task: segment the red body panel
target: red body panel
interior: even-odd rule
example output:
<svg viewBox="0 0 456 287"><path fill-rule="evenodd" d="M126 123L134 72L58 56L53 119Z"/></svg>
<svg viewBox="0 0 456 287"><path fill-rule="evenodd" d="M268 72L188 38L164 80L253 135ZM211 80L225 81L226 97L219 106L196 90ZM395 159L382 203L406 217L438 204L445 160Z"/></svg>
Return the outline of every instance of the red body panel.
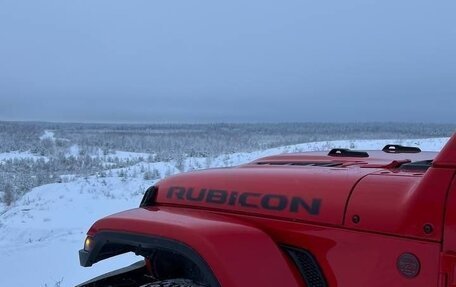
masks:
<svg viewBox="0 0 456 287"><path fill-rule="evenodd" d="M338 157L329 157L327 150L322 152L313 152L297 153L283 154L265 157L256 160L249 164L248 165L261 162L307 162L309 161L314 162L323 161L344 162L349 164L356 163L360 164L361 167L367 164L378 165L389 165L393 161L409 160L410 161L419 161L432 159L436 156L436 152L431 152L409 153L405 154L397 153L387 153L380 151L368 151L369 156L368 158Z"/></svg>
<svg viewBox="0 0 456 287"><path fill-rule="evenodd" d="M369 157L331 157L322 152L282 155L263 158L240 167L192 172L167 178L157 184L158 190L153 207L135 209L108 217L97 222L88 233L92 235L104 230L152 235L177 240L191 247L204 258L223 287L264 286L306 286L293 262L280 247L286 245L309 251L321 268L328 286L355 287L409 287L445 287L456 286L456 162L456 134L436 158L436 153L401 153L369 152ZM405 163L435 159L429 169L401 169ZM409 270L416 272L411 276L406 276Z"/></svg>
<svg viewBox="0 0 456 287"><path fill-rule="evenodd" d="M155 236L171 239L177 239L197 251L207 262L222 286L244 287L255 286L284 286L295 287L302 286L285 256L270 237L262 231L239 219L199 211L161 207L163 208L135 209L110 216L96 222L89 232L89 236L101 231L117 231ZM249 276L245 276L248 270Z"/></svg>
<svg viewBox="0 0 456 287"><path fill-rule="evenodd" d="M456 214L455 210L456 206L456 175L453 180L452 185L449 192L447 203L447 207L445 211L445 223L443 251L446 252L456 252Z"/></svg>
<svg viewBox="0 0 456 287"><path fill-rule="evenodd" d="M163 180L158 185L159 191L156 203L201 207L267 216L272 216L297 220L310 221L325 224L338 225L342 224L346 203L353 186L359 179L374 171L369 169L333 168L312 168L296 166L281 167L271 166L264 166L260 167L251 167L210 170L179 175ZM287 197L287 207L282 210L261 208L261 196L250 196L246 198L246 203L257 207L244 207L239 205L236 200L233 205L207 202L204 198L198 201L192 201L185 198L180 200L175 192L171 195L169 189L175 186L185 187L193 189L192 197L197 197L203 192L207 193L211 190L223 190L228 192L247 193L254 193L260 195L266 195L270 194ZM310 205L313 200L321 200L321 205L318 216L311 214L302 208L295 212L290 212L290 202L294 196L298 196ZM273 207L278 203L272 200L269 204Z"/></svg>
<svg viewBox="0 0 456 287"><path fill-rule="evenodd" d="M430 168L425 176L409 173L396 173L388 171L366 177L355 188L347 209L346 226L362 230L378 232L437 241L441 240L443 228L443 219L446 196L454 171L450 169L436 169ZM424 233L424 227L428 223L432 228L432 232ZM358 224L351 221L354 215L360 218ZM432 181L425 180L432 177Z"/></svg>
<svg viewBox="0 0 456 287"><path fill-rule="evenodd" d="M277 242L281 242L311 250L324 270L328 286L343 286L396 287L437 286L439 271L440 245L436 243L420 241L397 237L337 228L270 220L257 218L253 220ZM398 257L405 252L415 253L421 262L420 276L410 279L406 278L397 271L396 264Z"/></svg>
<svg viewBox="0 0 456 287"><path fill-rule="evenodd" d="M456 207L456 176L455 176L451 187L449 193L447 203L447 207L445 210L445 225L443 239L443 244L442 248L443 252L442 259L442 268L441 272L445 275L445 279L449 287L456 287L456 213L454 207Z"/></svg>

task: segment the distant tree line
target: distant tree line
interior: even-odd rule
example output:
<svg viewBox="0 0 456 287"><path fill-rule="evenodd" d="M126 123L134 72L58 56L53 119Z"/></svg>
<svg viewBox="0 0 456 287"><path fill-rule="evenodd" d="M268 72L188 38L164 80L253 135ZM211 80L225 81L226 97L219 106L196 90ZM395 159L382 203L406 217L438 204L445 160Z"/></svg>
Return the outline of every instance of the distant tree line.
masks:
<svg viewBox="0 0 456 287"><path fill-rule="evenodd" d="M204 157L209 158L222 154L260 150L279 146L318 141L326 141L340 139L351 139L421 138L450 136L456 129L456 124L364 123L278 123L240 124L227 123L207 124L145 124L141 125L113 124L42 123L36 122L0 122L0 153L14 151L29 151L36 155L44 156L48 159L13 159L0 162L0 199L7 204L24 194L32 188L44 184L59 181L62 175L70 174L80 176L85 176L112 168L128 166L139 161L121 160L113 158L109 166L97 156L101 150L105 156L116 150L149 153L148 161L166 161L175 160L177 169L182 169L186 157ZM144 179L158 178L156 171L144 171ZM47 130L52 130L56 138L39 138ZM76 144L79 151L77 155L69 155L69 149Z"/></svg>
<svg viewBox="0 0 456 287"><path fill-rule="evenodd" d="M299 143L340 139L409 138L439 137L448 136L456 130L456 124L391 123L270 123L248 124L220 123L212 124L96 124L55 123L0 122L0 152L6 152L16 150L30 150L41 153L49 152L50 143L39 139L45 130L51 130L56 134L55 146L64 148L76 144L82 149L89 151L100 148L106 152L113 150L153 153L164 159L172 159L175 154L184 154L190 156L213 156L224 153L255 150Z"/></svg>

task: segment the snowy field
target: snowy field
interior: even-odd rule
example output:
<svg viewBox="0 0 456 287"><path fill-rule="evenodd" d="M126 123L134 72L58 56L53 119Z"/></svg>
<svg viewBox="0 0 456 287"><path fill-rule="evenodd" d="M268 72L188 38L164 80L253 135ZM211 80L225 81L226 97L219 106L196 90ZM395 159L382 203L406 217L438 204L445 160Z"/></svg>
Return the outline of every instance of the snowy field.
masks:
<svg viewBox="0 0 456 287"><path fill-rule="evenodd" d="M149 154L115 151L110 155L101 155L109 167L109 156L115 156L135 160L131 166L106 171L101 174L82 177L70 176L63 182L38 186L8 207L0 204L0 271L1 269L0 286L73 286L100 274L122 267L138 260L134 255L124 255L100 262L89 268L79 267L78 251L82 246L86 231L97 218L127 209L137 207L146 188L154 184L157 179L175 173L208 167L217 167L239 165L263 156L292 152L323 150L339 147L365 150L380 149L386 144L395 143L404 145L419 146L422 150L439 151L449 138L433 138L431 139L397 140L374 140L330 141L308 143L288 146L247 153L224 154L210 159L193 157L187 158L182 162L173 161L161 162L140 161ZM25 152L0 153L0 161L13 158L26 158L37 159L41 157ZM156 172L150 179L145 179L144 172L149 170ZM75 155L79 152L76 145L69 150L70 155ZM53 139L53 133L45 133L44 138Z"/></svg>

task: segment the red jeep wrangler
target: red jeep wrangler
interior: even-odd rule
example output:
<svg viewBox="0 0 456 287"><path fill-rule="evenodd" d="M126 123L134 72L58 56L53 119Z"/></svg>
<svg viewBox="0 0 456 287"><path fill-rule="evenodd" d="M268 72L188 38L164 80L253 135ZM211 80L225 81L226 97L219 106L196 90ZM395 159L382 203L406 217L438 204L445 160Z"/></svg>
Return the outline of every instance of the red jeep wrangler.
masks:
<svg viewBox="0 0 456 287"><path fill-rule="evenodd" d="M440 153L421 152L419 148L388 144L382 151L358 151L343 149L332 149L329 153L317 152L286 154L262 158L238 167L206 170L180 174L163 180L147 190L139 208L112 215L97 221L90 229L83 249L79 253L81 266L89 266L101 260L127 252L133 252L143 257L141 261L133 265L83 283L79 287L100 286L172 286L247 287L257 286L310 287L405 287L441 287L456 286L456 133Z"/></svg>

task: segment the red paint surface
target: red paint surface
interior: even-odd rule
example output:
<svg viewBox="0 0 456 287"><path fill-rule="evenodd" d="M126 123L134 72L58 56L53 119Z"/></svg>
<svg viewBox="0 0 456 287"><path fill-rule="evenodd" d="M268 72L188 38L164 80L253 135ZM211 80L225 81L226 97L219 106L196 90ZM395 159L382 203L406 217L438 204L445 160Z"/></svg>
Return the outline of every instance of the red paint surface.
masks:
<svg viewBox="0 0 456 287"><path fill-rule="evenodd" d="M403 162L434 159L436 153L400 154L388 154L381 152L369 152L370 158L331 158L322 153L283 155L260 159L252 163L236 168L201 171L174 176L160 182L156 206L145 209L140 208L113 215L98 221L88 233L92 234L104 230L145 234L178 240L192 247L206 260L223 287L266 286L305 286L288 258L279 248L279 244L286 244L308 250L313 254L321 267L330 287L336 286L361 287L437 286L441 287L456 286L456 134L437 157L432 167L426 171L404 171L396 168ZM273 194L289 197L300 197L308 201L314 198L321 199L320 214L310 214L303 209L299 212L281 211L233 205L182 200L167 196L167 190L173 186L182 186L197 189L206 188L240 192L254 192L262 195ZM412 253L418 258L421 266L420 273L414 278L405 278L396 267L398 257L404 253ZM343 162L341 167L298 166L300 162L332 162ZM290 162L296 165L273 165L273 163ZM424 225L432 226L432 232L425 232ZM351 221L354 216L359 216L359 223ZM258 165L258 162L269 162L269 164Z"/></svg>

